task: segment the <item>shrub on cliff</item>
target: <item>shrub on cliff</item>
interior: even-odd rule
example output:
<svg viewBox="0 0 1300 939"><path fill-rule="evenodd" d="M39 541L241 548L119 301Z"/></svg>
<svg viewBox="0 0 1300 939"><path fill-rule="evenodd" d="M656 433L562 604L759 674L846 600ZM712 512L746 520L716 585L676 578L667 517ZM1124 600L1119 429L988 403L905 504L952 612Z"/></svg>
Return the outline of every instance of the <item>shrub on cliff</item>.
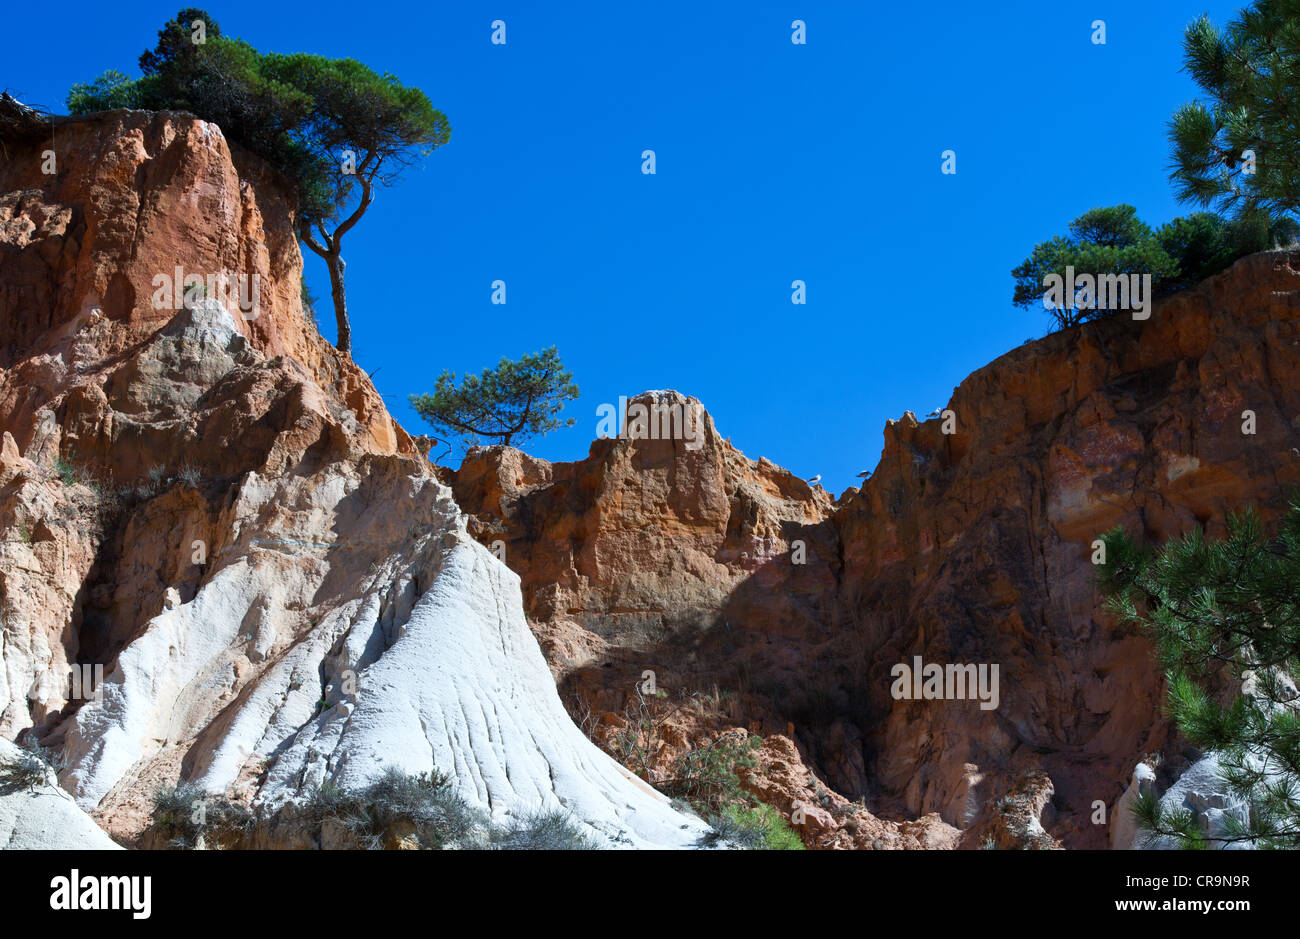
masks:
<svg viewBox="0 0 1300 939"><path fill-rule="evenodd" d="M684 697L681 703L672 705L663 691L648 696L638 683L634 706L624 707L622 728L604 739L593 738L622 765L670 797L676 810L705 819L711 830L700 837L700 847L712 847L724 843L735 847L755 849L803 849L802 840L773 806L759 801L743 787L741 771L755 770L764 739L744 731L731 731L680 754L665 777L653 767L665 745L671 747L662 731L671 726L670 719L689 705L706 699L698 692Z"/></svg>
<svg viewBox="0 0 1300 939"><path fill-rule="evenodd" d="M303 807L303 815L317 823L331 819L351 834L364 847L375 850L388 847L406 833L425 849L436 849L463 837L474 828L486 826L486 820L455 794L447 777L439 773L408 775L389 767L375 781L360 789L348 790L328 784L313 790Z"/></svg>
<svg viewBox="0 0 1300 939"><path fill-rule="evenodd" d="M173 848L188 849L198 847L201 838L209 848L225 844L238 845L240 838L255 827L262 819L261 813L222 796L212 794L193 784L184 783L172 786L159 786L152 794L152 826L163 834Z"/></svg>
<svg viewBox="0 0 1300 939"><path fill-rule="evenodd" d="M93 83L74 83L67 97L67 104L70 113L75 114L139 107L141 98L138 82L118 70L110 69L101 74Z"/></svg>
<svg viewBox="0 0 1300 939"><path fill-rule="evenodd" d="M526 814L504 825L494 825L489 818L455 793L449 778L441 773L409 775L390 767L368 786L352 790L326 784L313 791L301 807L302 815L316 824L331 821L350 833L364 848L381 849L410 843L427 850L451 847L502 850L586 850L597 846L574 819L560 811L542 811Z"/></svg>
<svg viewBox="0 0 1300 939"><path fill-rule="evenodd" d="M1141 548L1119 529L1105 535L1106 562L1100 569L1100 583L1107 596L1107 606L1122 622L1140 627L1156 641L1158 661L1168 675L1167 709L1186 738L1218 758L1226 790L1250 808L1245 822L1225 814L1223 833L1208 834L1200 829L1192 811L1162 808L1154 795L1141 797L1136 806L1139 826L1150 834L1171 837L1185 847L1208 847L1248 841L1264 847L1300 848L1300 698L1292 679L1300 673L1300 501L1293 501L1276 538L1267 538L1257 515L1250 511L1229 518L1225 539L1209 542L1198 529L1154 552ZM1215 695L1216 679L1231 678L1242 689L1225 705Z"/></svg>
<svg viewBox="0 0 1300 939"><path fill-rule="evenodd" d="M1177 261L1178 273L1165 278L1161 285L1168 291L1193 286L1208 277L1225 269L1238 258L1254 249L1252 245L1244 244L1232 229L1218 215L1203 212L1184 217L1176 218L1161 228L1157 236L1161 246L1169 256Z"/></svg>
<svg viewBox="0 0 1300 939"><path fill-rule="evenodd" d="M1230 220L1214 213L1198 212L1169 221L1157 231L1157 238L1162 247L1178 265L1177 273L1166 277L1159 285L1159 293L1166 294L1198 284L1205 279L1226 269L1241 258L1291 241L1300 228L1293 220L1283 217L1273 218L1257 213Z"/></svg>
<svg viewBox="0 0 1300 939"><path fill-rule="evenodd" d="M559 811L540 811L526 815L506 825L492 828L489 837L489 846L496 850L592 850L599 847L581 828L571 816Z"/></svg>
<svg viewBox="0 0 1300 939"><path fill-rule="evenodd" d="M215 20L202 9L186 8L162 26L155 47L139 56L141 78L133 80L112 69L91 83L73 85L66 103L73 114L121 107L186 111L220 126L227 137L266 159L290 180L297 194L297 233L300 241L327 262L338 329L336 347L350 355L351 333L346 299L341 242L372 204L377 188L393 185L402 168L450 140L449 122L420 89L403 87L393 75L380 75L358 61L303 54L261 54L248 43L224 36Z"/></svg>
<svg viewBox="0 0 1300 939"><path fill-rule="evenodd" d="M1135 208L1128 204L1089 210L1069 224L1069 236L1059 236L1035 246L1031 256L1011 271L1015 282L1012 303L1027 308L1044 302L1047 277L1054 275L1065 279L1071 267L1075 275L1087 275L1096 278L1107 275L1151 274L1154 284L1177 272L1177 265L1164 248L1150 227L1137 218ZM1058 327L1065 328L1103 315L1107 311L1074 306L1071 295L1064 304L1048 309Z"/></svg>
<svg viewBox="0 0 1300 939"><path fill-rule="evenodd" d="M775 808L754 798L742 785L740 770L756 768L763 739L756 734L725 734L702 746L687 751L675 762L673 775L660 786L664 792L680 797L704 815L711 830L700 837L700 845L706 847L727 843L740 848L767 850L804 850L803 842Z"/></svg>
<svg viewBox="0 0 1300 939"><path fill-rule="evenodd" d="M738 801L745 801L749 797L742 787L738 769L753 769L757 764L757 752L762 748L762 737L746 734L725 734L702 746L686 751L676 762L672 777L663 784L664 792L684 798L693 805L703 810L717 812Z"/></svg>

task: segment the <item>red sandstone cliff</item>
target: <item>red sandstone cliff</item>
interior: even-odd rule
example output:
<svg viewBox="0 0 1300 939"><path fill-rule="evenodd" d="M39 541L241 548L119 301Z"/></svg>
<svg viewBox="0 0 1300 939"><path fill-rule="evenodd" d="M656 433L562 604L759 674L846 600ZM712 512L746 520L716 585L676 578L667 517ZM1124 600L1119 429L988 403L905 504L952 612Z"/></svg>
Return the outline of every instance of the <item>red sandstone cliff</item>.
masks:
<svg viewBox="0 0 1300 939"><path fill-rule="evenodd" d="M696 691L717 685L728 702L716 719L792 734L811 764L833 787L878 809L914 816L937 811L950 823L987 829L1002 795L1032 789L1048 831L1073 846L1104 846L1108 825L1094 823L1095 803L1115 804L1139 758L1165 748L1174 764L1182 755L1159 714L1162 690L1146 641L1119 631L1100 614L1092 582L1092 541L1115 524L1159 541L1201 523L1214 535L1230 510L1251 503L1272 511L1300 476L1300 254L1261 254L1160 305L1148 322L1114 319L1059 333L1015 350L968 377L953 393L956 433L945 435L939 419L918 423L910 413L885 428L885 447L871 480L836 503L769 463L748 461L709 428L704 448L690 452L681 441L597 441L585 461L551 465L502 447L474 452L455 476L456 499L480 520L479 538L506 542L506 561L523 579L526 607L577 714L595 713L616 726L641 669L656 670L659 687ZM997 663L1001 703L990 711L971 701L894 701L890 668L920 655L926 663ZM805 542L807 564L792 563L791 543ZM1257 433L1243 434L1245 410L1255 413Z"/></svg>

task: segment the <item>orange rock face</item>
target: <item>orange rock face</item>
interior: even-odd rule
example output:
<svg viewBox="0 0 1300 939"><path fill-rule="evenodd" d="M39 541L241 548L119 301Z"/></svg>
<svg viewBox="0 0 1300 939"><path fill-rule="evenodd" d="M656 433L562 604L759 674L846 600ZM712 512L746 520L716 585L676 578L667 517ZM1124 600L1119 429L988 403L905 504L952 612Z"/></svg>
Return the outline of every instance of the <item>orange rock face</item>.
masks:
<svg viewBox="0 0 1300 939"><path fill-rule="evenodd" d="M217 127L184 115L117 112L57 126L58 173L42 173L44 139L7 138L0 168L0 611L5 627L0 674L0 734L10 737L30 729L56 748L81 701L70 700L66 677L73 662L106 664L160 612L191 600L200 584L251 531L322 527L321 546L331 537L323 514L303 505L272 506L253 519L240 488L257 489L262 479L304 479L306 489L343 485L397 494L409 488L405 477L429 475L410 438L392 421L363 372L329 345L302 316L299 282L302 262L292 233L292 209L261 162L229 147ZM173 277L177 268L199 277L222 271L258 280L258 306L245 311L234 296L193 298L188 310L154 302L155 277ZM151 786L177 776L181 738L100 807L104 817L123 831L136 824ZM380 543L405 544L408 534L373 517L371 556L362 545L349 563L372 564ZM286 633L309 629L328 594L304 588ZM265 649L230 667L234 690L255 678L268 657ZM308 556L295 566L325 569ZM285 583L299 575L285 562Z"/></svg>
<svg viewBox="0 0 1300 939"><path fill-rule="evenodd" d="M553 622L575 615L583 628L599 636L638 637L652 641L681 629L723 626L722 612L739 585L752 582L812 603L833 588L837 546L832 533L821 528L833 509L829 495L767 461L751 462L718 436L710 417L704 413L701 445L693 448L681 440L597 440L587 461L552 465L510 448L497 447L472 450L454 479L458 500L477 514L483 539L503 539L507 561L526 571L525 604L539 621ZM786 559L792 540L806 540L807 564L790 566Z"/></svg>
<svg viewBox="0 0 1300 939"><path fill-rule="evenodd" d="M769 463L746 460L709 426L705 446L691 453L678 440L596 441L586 461L551 465L503 447L474 452L454 478L457 500L480 519L479 538L505 542L507 563L523 578L526 607L576 710L619 711L643 670L655 670L660 688L720 688L730 694L729 718L770 733L790 731L811 765L832 786L877 808L913 817L935 812L961 828L992 823L996 800L1045 774L1028 803L1066 846L1104 847L1107 815L1140 757L1174 745L1160 713L1162 690L1147 641L1121 632L1101 613L1092 580L1094 540L1115 525L1158 542L1201 523L1216 535L1229 511L1252 503L1272 513L1300 478L1300 270L1300 256L1287 252L1255 255L1199 287L1163 302L1146 323L1114 318L1025 345L973 374L956 389L945 418L889 422L879 466L860 491L851 490L837 503ZM894 699L892 669L917 657L930 664L998 666L998 701Z"/></svg>
<svg viewBox="0 0 1300 939"><path fill-rule="evenodd" d="M903 794L906 809L956 818L963 811L963 763L999 774L994 790L1037 768L1052 778L1054 832L1070 846L1104 846L1106 825L1097 823L1096 804L1113 805L1137 760L1169 742L1160 711L1162 689L1146 642L1122 633L1101 613L1093 582L1093 540L1116 525L1157 542L1204 524L1211 536L1220 534L1227 513L1251 504L1275 511L1300 477L1300 459L1292 449L1300 440L1300 332L1295 314L1300 278L1294 253L1269 253L1244 259L1229 271L1162 304L1146 323L1117 319L1062 333L1016 350L970 376L952 396L957 434L942 436L938 420L917 426L907 419L888 428L880 467L862 493L843 507L838 520L844 547L844 592L867 608L894 607L893 629L871 638L873 713L878 715L876 777L882 788ZM1001 663L1001 704L987 713L964 702L894 702L884 692L885 668L916 653L927 661Z"/></svg>
<svg viewBox="0 0 1300 939"><path fill-rule="evenodd" d="M218 126L186 116L123 111L57 125L55 174L43 173L45 140L8 140L9 155L0 169L0 289L0 422L24 452L36 433L37 412L51 408L82 461L130 474L140 468L128 464L144 449L159 463L176 447L157 440L128 441L123 420L110 427L109 410L134 419L169 409L174 418L194 402L152 389L155 374L192 390L204 387L205 374L190 371L195 362L140 362L133 353L177 314L188 278L216 287L238 330L266 358L290 357L362 423L367 449L393 454L404 439L360 371L336 353L303 318L299 283L302 261L293 232L292 209L262 161L228 145ZM108 381L87 374L100 368L113 370Z"/></svg>

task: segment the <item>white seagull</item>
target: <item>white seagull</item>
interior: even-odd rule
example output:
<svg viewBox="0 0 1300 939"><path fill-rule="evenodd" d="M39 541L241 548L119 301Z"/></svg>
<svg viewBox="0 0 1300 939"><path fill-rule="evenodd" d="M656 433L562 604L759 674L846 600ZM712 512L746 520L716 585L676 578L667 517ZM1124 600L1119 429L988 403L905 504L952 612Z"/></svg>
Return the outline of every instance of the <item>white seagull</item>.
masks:
<svg viewBox="0 0 1300 939"><path fill-rule="evenodd" d="M864 471L857 474L859 478L867 478L871 476L871 471Z"/></svg>
<svg viewBox="0 0 1300 939"><path fill-rule="evenodd" d="M815 485L819 483L821 479L821 474L818 474L806 480L810 485Z"/></svg>
<svg viewBox="0 0 1300 939"><path fill-rule="evenodd" d="M926 416L929 418L937 417L942 414L942 408L937 408Z"/></svg>

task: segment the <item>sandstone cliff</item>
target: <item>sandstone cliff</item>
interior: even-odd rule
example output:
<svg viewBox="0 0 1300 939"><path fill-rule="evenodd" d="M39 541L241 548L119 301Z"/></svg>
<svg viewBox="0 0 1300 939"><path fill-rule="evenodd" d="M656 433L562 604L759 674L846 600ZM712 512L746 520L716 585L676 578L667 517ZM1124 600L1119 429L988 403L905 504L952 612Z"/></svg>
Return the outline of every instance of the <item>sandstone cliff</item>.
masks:
<svg viewBox="0 0 1300 939"><path fill-rule="evenodd" d="M949 823L976 831L999 825L999 800L1026 792L1048 831L1071 846L1104 847L1113 809L1139 759L1161 753L1167 772L1192 760L1160 716L1162 688L1146 641L1118 630L1101 615L1092 582L1092 541L1114 525L1159 541L1202 523L1216 535L1228 511L1251 503L1273 512L1300 476L1299 255L1282 251L1243 259L1227 272L1160 305L1146 323L1116 318L1063 332L1018 348L965 379L950 400L955 426L906 414L886 427L884 450L871 479L836 502L768 462L746 460L708 424L705 445L692 451L679 440L597 440L585 461L551 465L502 447L474 452L453 478L457 501L478 519L471 529L482 541L504 541L507 564L523 578L525 606L575 714L604 734L619 724L642 670L656 670L659 687L690 693L712 689L717 706L678 734L677 750L730 722L793 737L813 770L833 788L885 814L939 814ZM1001 702L987 711L973 701L907 701L891 697L891 668L919 656L927 663L998 664ZM802 542L806 564L795 563L794 542Z"/></svg>
<svg viewBox="0 0 1300 939"><path fill-rule="evenodd" d="M60 782L109 832L130 840L145 828L152 790L181 780L274 808L326 783L359 787L390 766L414 774L438 769L452 775L458 794L499 820L546 809L566 812L605 844L688 847L705 828L592 746L567 717L522 611L517 577L465 534L466 518L388 413L365 375L318 336L302 315L291 207L261 163L229 146L216 126L183 115L114 112L57 126L58 174L41 173L43 141L10 133L0 171L0 629L0 734L38 740L67 760ZM177 270L202 277L221 271L259 286L256 306L210 292L171 302L154 280Z"/></svg>

